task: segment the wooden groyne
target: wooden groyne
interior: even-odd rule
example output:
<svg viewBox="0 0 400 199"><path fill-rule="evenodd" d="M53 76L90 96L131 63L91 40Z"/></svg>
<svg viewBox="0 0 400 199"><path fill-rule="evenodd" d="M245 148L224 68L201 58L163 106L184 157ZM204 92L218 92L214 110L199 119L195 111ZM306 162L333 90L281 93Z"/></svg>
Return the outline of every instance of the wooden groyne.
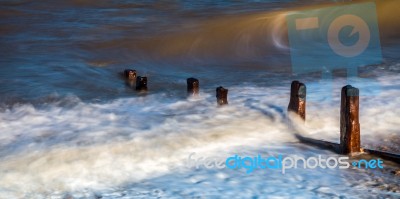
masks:
<svg viewBox="0 0 400 199"><path fill-rule="evenodd" d="M321 148L330 150L340 154L353 156L364 153L375 155L400 164L400 155L398 154L371 149L361 148L359 113L359 89L347 84L341 90L340 117L340 143L335 143L326 141L319 139L309 138L299 134L295 134L296 137L300 142ZM304 121L306 121L306 101L307 91L306 86L304 83L297 81L292 81L290 89L290 98L287 110L288 113L296 115ZM136 91L147 91L147 77L141 76L137 76L137 70L127 69L122 73L125 79L125 80L131 82L129 85L132 87L131 83L134 82ZM217 104L220 106L228 104L228 89L221 86L216 88L216 94ZM198 95L200 87L198 79L191 77L187 79L187 92L189 96Z"/></svg>
<svg viewBox="0 0 400 199"><path fill-rule="evenodd" d="M400 164L400 155L393 153L364 148L361 148L359 113L359 89L349 85L347 85L342 88L341 93L340 116L340 143L336 143L330 142L320 139L309 138L299 134L295 134L296 137L300 142L320 148L330 150L339 154L355 156L359 154L366 153L380 157ZM298 81L293 81L291 85L290 102L289 100L288 111L294 113L305 121L306 115L306 85Z"/></svg>

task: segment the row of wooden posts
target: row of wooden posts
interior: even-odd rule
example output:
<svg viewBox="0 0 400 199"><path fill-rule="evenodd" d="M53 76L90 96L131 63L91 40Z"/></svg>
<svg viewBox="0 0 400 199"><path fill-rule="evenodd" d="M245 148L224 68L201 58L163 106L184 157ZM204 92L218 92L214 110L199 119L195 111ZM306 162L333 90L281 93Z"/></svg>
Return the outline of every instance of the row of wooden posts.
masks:
<svg viewBox="0 0 400 199"><path fill-rule="evenodd" d="M299 134L295 136L302 142L324 148L329 149L341 154L348 154L353 155L362 152L366 152L372 154L377 155L395 162L400 163L400 155L391 153L368 149L362 149L361 146L360 132L359 113L359 89L355 88L350 85L347 85L342 88L341 93L340 118L340 144L305 137ZM306 85L298 81L293 81L291 85L290 99L287 111L292 112L303 120L306 121ZM135 82L135 89L138 91L147 91L147 77L138 76L135 70L128 69L124 71L124 78L129 82ZM217 105L224 105L228 104L227 95L228 97L228 89L224 88L221 86L216 88ZM187 79L187 91L189 95L197 95L199 92L199 80L192 77Z"/></svg>
<svg viewBox="0 0 400 199"><path fill-rule="evenodd" d="M124 72L124 76L125 78L128 82L130 86L134 85L129 83L136 81L135 85L135 89L138 91L147 91L147 77L139 76L137 76L137 74L135 70L130 69L126 69ZM198 95L199 91L199 80L195 78L192 77L187 79L187 91L189 95ZM225 88L221 86L216 88L216 93L217 103L220 105L224 105L228 104L227 95L228 97L228 89L225 89Z"/></svg>
<svg viewBox="0 0 400 199"><path fill-rule="evenodd" d="M359 89L356 88L349 85L342 87L341 94L340 119L340 141L339 152L342 154L348 154L357 153L361 152L360 141L360 135L359 112ZM306 85L298 81L293 81L291 85L291 89L290 100L288 107L288 111L294 112L296 114L302 119L305 120L306 116Z"/></svg>
<svg viewBox="0 0 400 199"><path fill-rule="evenodd" d="M340 142L339 144L306 137L296 133L296 137L301 141L321 148L328 149L341 154L357 155L361 153L367 153L379 156L397 163L400 164L400 155L366 148L361 148L359 113L359 89L349 85L347 85L341 88L340 120ZM304 122L306 118L306 88L305 84L298 81L292 81L291 88L290 101L288 107L288 112L292 112L299 116Z"/></svg>

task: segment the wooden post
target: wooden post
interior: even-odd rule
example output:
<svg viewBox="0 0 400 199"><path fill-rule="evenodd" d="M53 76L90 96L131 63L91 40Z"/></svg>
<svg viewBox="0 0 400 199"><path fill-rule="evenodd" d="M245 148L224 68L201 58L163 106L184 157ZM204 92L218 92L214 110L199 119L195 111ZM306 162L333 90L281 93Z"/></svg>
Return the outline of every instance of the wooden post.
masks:
<svg viewBox="0 0 400 199"><path fill-rule="evenodd" d="M188 95L195 96L193 95L198 95L199 91L199 80L191 77L187 79L187 89Z"/></svg>
<svg viewBox="0 0 400 199"><path fill-rule="evenodd" d="M356 88L349 85L342 87L341 94L341 99L340 122L340 150L342 154L348 154L360 152L360 135L359 112L359 89Z"/></svg>
<svg viewBox="0 0 400 199"><path fill-rule="evenodd" d="M298 81L293 81L291 85L291 89L290 100L288 107L288 112L293 112L300 116L304 121L306 118L306 85Z"/></svg>
<svg viewBox="0 0 400 199"><path fill-rule="evenodd" d="M125 69L124 72L124 77L129 80L135 80L137 76L135 75L137 75L136 70L129 69Z"/></svg>
<svg viewBox="0 0 400 199"><path fill-rule="evenodd" d="M147 91L147 77L144 77L138 76L136 80L136 90L139 91Z"/></svg>
<svg viewBox="0 0 400 199"><path fill-rule="evenodd" d="M218 105L223 105L228 104L227 96L228 94L228 89L226 89L221 86L216 88L216 96Z"/></svg>
<svg viewBox="0 0 400 199"><path fill-rule="evenodd" d="M134 88L137 75L136 70L129 69L125 69L123 73L122 72L122 76L125 78L125 82L128 87Z"/></svg>

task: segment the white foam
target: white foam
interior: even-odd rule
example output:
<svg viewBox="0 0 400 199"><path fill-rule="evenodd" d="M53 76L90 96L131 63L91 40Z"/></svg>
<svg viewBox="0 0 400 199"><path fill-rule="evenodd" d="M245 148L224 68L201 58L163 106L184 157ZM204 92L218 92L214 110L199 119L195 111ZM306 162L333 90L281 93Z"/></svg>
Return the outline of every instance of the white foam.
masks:
<svg viewBox="0 0 400 199"><path fill-rule="evenodd" d="M102 104L79 103L76 107L65 109L61 107L52 107L44 110L36 109L29 105L20 106L0 113L0 117L8 122L2 124L1 146L6 149L7 153L0 163L0 171L3 175L0 185L3 189L14 191L18 193L66 191L80 190L85 188L102 189L113 185L134 182L169 172L172 167L182 166L182 161L190 152L197 151L209 152L214 151L225 151L234 146L243 145L254 145L282 140L293 140L292 135L283 133L287 131L281 113L267 106L274 100L265 98L252 101L252 97L262 96L266 92L272 92L272 88L266 88L258 89L237 87L229 91L233 93L241 93L230 98L231 105L218 108L214 96L202 93L202 98L195 100L187 100L167 103L160 100L163 96L154 95L143 98L130 98L116 100L110 103ZM267 118L260 110L271 115Z"/></svg>
<svg viewBox="0 0 400 199"><path fill-rule="evenodd" d="M289 94L289 84L284 87L262 87L240 86L229 88L229 106L217 107L214 95L202 93L200 98L173 102L166 100L164 94L149 95L145 97L120 99L107 103L79 103L73 107L66 108L55 106L43 109L37 109L30 105L22 105L0 113L1 126L0 143L1 150L0 171L2 175L0 183L0 195L10 194L15 197L24 197L39 194L62 193L88 189L95 190L106 190L112 187L154 178L182 170L185 158L192 152L197 152L203 155L227 154L238 148L271 146L296 141L293 136L293 130L287 127L285 117ZM398 75L379 79L383 86L381 95L361 99L361 125L363 142L375 142L374 137L378 134L384 137L397 132L396 127L400 125L398 105L400 100L400 90L391 88L400 84ZM339 89L332 100L308 103L306 128L308 135L335 141L339 138ZM320 90L320 96L332 92ZM318 191L327 192L332 191L322 187ZM314 91L308 90L309 96Z"/></svg>

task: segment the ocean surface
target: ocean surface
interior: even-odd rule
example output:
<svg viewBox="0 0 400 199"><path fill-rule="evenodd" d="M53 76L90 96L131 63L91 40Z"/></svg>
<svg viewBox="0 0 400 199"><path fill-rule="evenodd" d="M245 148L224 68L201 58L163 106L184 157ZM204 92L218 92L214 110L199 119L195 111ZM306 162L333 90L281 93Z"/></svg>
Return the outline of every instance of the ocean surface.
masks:
<svg viewBox="0 0 400 199"><path fill-rule="evenodd" d="M310 9L327 5L341 5L341 1L272 1L102 1L86 0L58 1L2 0L0 4L0 198L386 198L400 198L400 176L393 174L400 167L386 160L384 170L362 169L302 169L290 170L284 175L276 171L260 170L247 174L244 170L189 168L185 166L188 156L194 151L198 157L228 157L234 154L261 155L340 156L332 152L315 148L300 143L293 134L300 133L318 139L339 142L340 88L350 82L360 89L360 117L362 146L400 154L400 17L398 13L399 1L376 1L383 60L381 64L359 66L359 76L369 80L362 82L346 77L346 71L334 71L332 80L322 78L321 72L300 75L292 72L285 17L285 13L295 10ZM289 100L290 82L298 79L307 85L307 120L304 126L289 125L286 111ZM135 69L139 75L148 77L148 92L140 93L127 86L120 74L126 68ZM201 80L199 97L187 97L186 80L189 76ZM229 89L227 106L217 107L215 89L218 85Z"/></svg>

